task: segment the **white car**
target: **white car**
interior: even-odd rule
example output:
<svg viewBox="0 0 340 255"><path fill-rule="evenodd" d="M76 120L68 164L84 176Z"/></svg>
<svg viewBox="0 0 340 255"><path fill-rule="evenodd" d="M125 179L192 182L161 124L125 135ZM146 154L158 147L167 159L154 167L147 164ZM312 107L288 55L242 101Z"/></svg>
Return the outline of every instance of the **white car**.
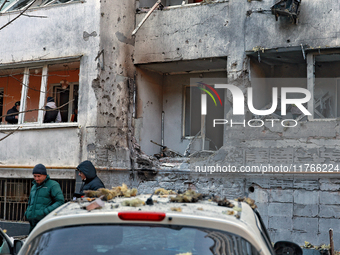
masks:
<svg viewBox="0 0 340 255"><path fill-rule="evenodd" d="M9 237L0 227L0 254L13 254L13 255L17 254L19 250L20 250L23 244L23 241L19 240L15 240L13 237Z"/></svg>
<svg viewBox="0 0 340 255"><path fill-rule="evenodd" d="M89 211L84 208L91 202L69 202L53 211L41 221L29 235L19 253L28 255L87 254L105 254L128 255L152 254L165 255L207 255L211 254L250 255L266 255L275 254L267 232L257 212L250 207L247 203L232 201L234 208L219 206L215 202L207 201L202 201L195 203L169 203L169 197L159 197L154 195L153 199L158 201L151 205L144 205L137 207L126 206L122 203L135 198L116 198L105 203L102 208ZM276 254L302 255L301 250L296 244L282 242L277 244L278 249ZM151 195L140 195L135 197L145 202Z"/></svg>

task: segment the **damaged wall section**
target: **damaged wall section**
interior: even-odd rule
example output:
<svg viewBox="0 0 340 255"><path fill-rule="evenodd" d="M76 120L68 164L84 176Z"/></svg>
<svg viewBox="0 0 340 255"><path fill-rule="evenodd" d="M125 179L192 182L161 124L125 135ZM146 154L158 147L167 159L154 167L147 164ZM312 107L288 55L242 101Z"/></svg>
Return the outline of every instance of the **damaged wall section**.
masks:
<svg viewBox="0 0 340 255"><path fill-rule="evenodd" d="M132 173L119 171L112 172L99 171L101 178L112 186L119 186L124 182L130 187L136 187L139 193L152 194L156 189L161 188L184 191L189 188L193 189L197 192L205 194L212 194L230 199L239 197L248 196L254 199L271 237L273 242L284 240L291 241L303 245L305 240L315 245L324 243L328 245L329 241L328 229L333 227L335 239L340 235L340 222L338 212L339 204L338 200L340 185L340 178L336 175L327 175L303 174L290 175L266 174L262 175L253 174L247 175L227 173L213 174L187 172L171 170L170 172L166 171L161 171L155 174L139 172ZM335 248L340 249L339 243L335 242Z"/></svg>
<svg viewBox="0 0 340 255"><path fill-rule="evenodd" d="M135 23L134 11L135 5L135 0L121 1L115 0L101 2L101 14L100 49L103 51L97 56L98 64L98 77L92 83L92 88L95 92L97 112L96 125L87 127L87 140L85 145L84 155L98 166L121 168L131 168L129 144L128 141L132 129L133 99L135 70L132 58L134 39L130 38L130 34L134 27Z"/></svg>

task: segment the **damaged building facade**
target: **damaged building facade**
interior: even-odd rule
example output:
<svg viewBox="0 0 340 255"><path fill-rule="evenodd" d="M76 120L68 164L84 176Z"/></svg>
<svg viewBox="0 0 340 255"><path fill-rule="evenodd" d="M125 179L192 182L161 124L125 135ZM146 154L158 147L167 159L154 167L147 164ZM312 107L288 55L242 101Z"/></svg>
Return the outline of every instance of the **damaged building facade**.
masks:
<svg viewBox="0 0 340 255"><path fill-rule="evenodd" d="M31 169L37 163L42 163L49 167L53 178L67 181L69 194L75 182L74 168L83 160L89 159L96 165L99 175L107 187L119 185L123 182L138 188L140 192L151 192L158 187L183 190L189 187L203 193L211 193L232 198L247 195L254 198L272 237L272 241L287 240L303 244L304 240L315 244L328 243L328 228L334 228L335 239L340 237L339 203L337 199L340 186L337 167L340 152L338 144L340 107L337 98L340 94L337 69L340 62L339 38L336 21L340 11L334 1L319 1L230 0L202 1L164 0L150 13L157 0L61 1L38 1L40 5L31 7L19 18L1 30L0 90L3 116L17 101L21 101L18 125L9 125L1 118L1 137L9 136L1 141L0 168L3 177L1 213L11 211L8 204L11 183L22 182L14 193L25 194L26 179L31 177ZM287 105L287 115L283 116L280 108L265 117L255 115L246 106L244 115L233 115L234 99L229 89L216 88L216 83L236 86L248 101L248 87L253 89L253 105L255 109L269 109L273 100L273 87L278 89L277 103L280 107L282 88L294 87L309 90L312 99L302 105L313 115L306 116L293 104ZM61 123L43 123L44 111L28 111L43 108L49 96L54 98L64 115ZM24 4L16 9L15 4L23 1L12 1L1 10L0 23L1 27L23 10ZM244 167L259 167L260 172L230 172L211 173L206 170L225 166ZM153 155L161 154L159 144L170 148L175 157L156 159ZM286 172L263 173L263 166L288 167ZM201 115L202 101L206 97L207 114ZM226 124L213 126L213 119L228 120ZM293 99L301 99L300 93L290 93ZM14 197L11 205L22 201ZM231 120L238 124L231 126Z"/></svg>

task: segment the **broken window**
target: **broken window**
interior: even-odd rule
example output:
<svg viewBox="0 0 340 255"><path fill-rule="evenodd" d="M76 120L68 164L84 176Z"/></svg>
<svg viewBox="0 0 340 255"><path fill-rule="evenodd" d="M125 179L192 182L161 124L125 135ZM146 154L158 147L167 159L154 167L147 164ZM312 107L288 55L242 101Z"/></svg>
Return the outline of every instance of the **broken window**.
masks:
<svg viewBox="0 0 340 255"><path fill-rule="evenodd" d="M266 110L271 109L274 101L273 94L273 88L277 88L277 104L273 113L269 115L264 115L258 116L253 114L249 119L284 119L307 120L307 118L297 106L293 104L288 104L286 107L286 115L283 115L281 110L281 89L284 88L294 87L307 89L307 66L302 56L300 60L301 51L294 53L289 53L290 58L286 57L288 53L281 54L274 51L273 53L261 54L260 62L258 57L252 58L250 60L250 78L253 94L252 101L253 107L257 110ZM300 93L287 93L287 99L299 99L304 98L304 94ZM307 109L307 103L302 105Z"/></svg>
<svg viewBox="0 0 340 255"><path fill-rule="evenodd" d="M317 119L336 118L340 117L340 80L339 76L338 71L340 67L340 54L330 54L328 55L320 55L314 56L315 60L315 70L314 93L314 118Z"/></svg>
<svg viewBox="0 0 340 255"><path fill-rule="evenodd" d="M35 123L40 124L44 123L45 114L49 111L60 112L60 117L58 120L55 116L49 123L54 122L77 122L78 106L79 74L80 61L71 62L56 64L45 64L27 67L17 68L11 68L0 70L0 84L2 88L2 98L0 102L2 106L2 115L6 115L10 109L20 111L13 123L10 123L10 120L5 122L3 117L2 124L16 124ZM16 107L17 101L20 101L20 106Z"/></svg>
<svg viewBox="0 0 340 255"><path fill-rule="evenodd" d="M197 79L191 79L194 85L185 86L184 98L183 121L184 125L183 132L183 136L195 142L194 140L198 140L200 141L199 145L194 145L195 149L193 150L216 150L223 146L223 125L218 125L213 128L213 119L223 119L224 111L224 89L214 89L215 93L211 89L215 83L207 83L200 81ZM206 108L207 110L206 115L202 115L201 111L202 107L202 95L206 95ZM192 149L189 153L193 153Z"/></svg>
<svg viewBox="0 0 340 255"><path fill-rule="evenodd" d="M78 0L35 0L37 1L31 0L1 0L0 3L0 7L3 5L2 9L0 11L3 12L19 10L22 10L28 7L31 8L38 7L42 7L54 4L59 4L73 2L80 1ZM6 1L5 3L3 2Z"/></svg>

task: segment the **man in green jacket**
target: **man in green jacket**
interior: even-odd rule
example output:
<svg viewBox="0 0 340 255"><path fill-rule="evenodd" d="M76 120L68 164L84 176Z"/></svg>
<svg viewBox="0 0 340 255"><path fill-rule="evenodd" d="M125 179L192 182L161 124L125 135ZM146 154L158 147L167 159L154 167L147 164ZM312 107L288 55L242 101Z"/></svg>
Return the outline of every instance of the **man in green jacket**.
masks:
<svg viewBox="0 0 340 255"><path fill-rule="evenodd" d="M30 233L39 221L52 211L64 203L64 197L59 183L55 181L50 179L49 175L47 175L46 168L43 164L39 164L34 167L33 172L34 179L29 198L28 205L25 215L30 224Z"/></svg>

